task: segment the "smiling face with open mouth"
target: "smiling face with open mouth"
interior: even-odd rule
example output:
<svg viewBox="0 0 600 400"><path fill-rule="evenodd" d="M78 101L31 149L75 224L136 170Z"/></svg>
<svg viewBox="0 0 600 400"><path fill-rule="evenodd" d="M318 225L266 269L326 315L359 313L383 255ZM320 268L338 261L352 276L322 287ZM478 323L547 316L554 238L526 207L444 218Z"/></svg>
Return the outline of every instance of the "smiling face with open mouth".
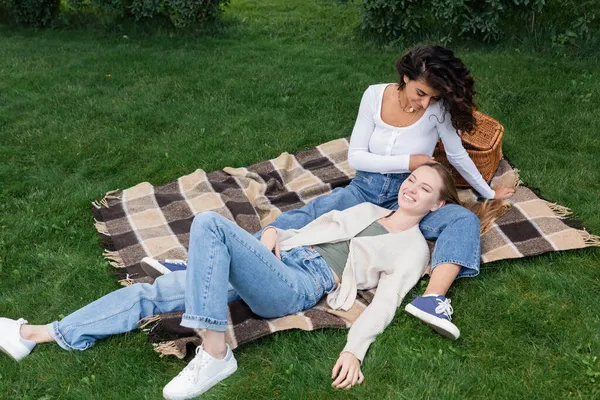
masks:
<svg viewBox="0 0 600 400"><path fill-rule="evenodd" d="M400 187L398 200L399 208L413 215L424 215L441 207L446 203L440 199L440 193L443 186L443 180L437 171L433 168L425 165L418 168L404 181Z"/></svg>

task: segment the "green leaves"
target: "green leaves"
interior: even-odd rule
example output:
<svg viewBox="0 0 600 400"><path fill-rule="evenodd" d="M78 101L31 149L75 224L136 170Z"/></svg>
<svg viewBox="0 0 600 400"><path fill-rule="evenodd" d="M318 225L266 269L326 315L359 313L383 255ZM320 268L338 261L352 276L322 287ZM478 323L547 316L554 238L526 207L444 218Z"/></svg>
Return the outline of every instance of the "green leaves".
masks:
<svg viewBox="0 0 600 400"><path fill-rule="evenodd" d="M548 43L552 42L553 47L575 46L595 40L592 33L598 30L597 20L600 16L600 7L593 5L591 1L577 2L570 0L488 0L484 1L466 0L362 0L361 5L361 28L388 42L406 38L412 41L432 37L441 38L441 43L450 43L452 38L463 37L485 42L492 42L507 38L529 35L537 38L541 34Z"/></svg>
<svg viewBox="0 0 600 400"><path fill-rule="evenodd" d="M92 0L88 1L82 0L57 0L0 0L0 7L7 9L15 22L23 25L35 27L51 27L62 12L66 13L86 15L95 14L100 18L110 16L120 18L130 18L136 21L145 20L166 16L173 25L178 28L187 27L210 20L216 19L230 0Z"/></svg>
<svg viewBox="0 0 600 400"><path fill-rule="evenodd" d="M14 21L18 24L39 28L51 27L59 13L60 0L0 0L0 7L7 9Z"/></svg>

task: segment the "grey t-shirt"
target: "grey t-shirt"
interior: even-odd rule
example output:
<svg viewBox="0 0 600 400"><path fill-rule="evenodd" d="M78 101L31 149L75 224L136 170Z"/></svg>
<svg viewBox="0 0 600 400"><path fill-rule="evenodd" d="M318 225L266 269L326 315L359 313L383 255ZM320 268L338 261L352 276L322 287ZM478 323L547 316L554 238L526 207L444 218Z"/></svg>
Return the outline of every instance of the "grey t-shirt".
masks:
<svg viewBox="0 0 600 400"><path fill-rule="evenodd" d="M349 250L350 240L333 243L326 243L312 246L325 260L330 267L340 279L341 279L349 254ZM389 233L385 227L375 221L356 235L356 237L367 236L375 236Z"/></svg>

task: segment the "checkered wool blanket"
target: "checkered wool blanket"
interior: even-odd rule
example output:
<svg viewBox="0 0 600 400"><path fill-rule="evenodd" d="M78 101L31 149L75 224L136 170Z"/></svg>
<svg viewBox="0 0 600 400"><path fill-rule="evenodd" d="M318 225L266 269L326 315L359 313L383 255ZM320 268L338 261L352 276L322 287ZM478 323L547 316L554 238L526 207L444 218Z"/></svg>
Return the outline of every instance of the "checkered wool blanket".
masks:
<svg viewBox="0 0 600 400"><path fill-rule="evenodd" d="M146 256L162 259L173 258L185 259L193 216L203 211L212 210L234 221L252 234L274 220L281 212L300 207L313 198L328 193L336 187L348 185L354 174L347 161L348 139L338 139L292 155L285 153L274 159L258 163L246 168L229 168L209 173L199 170L157 188L146 181L126 190L109 192L102 200L92 203L96 228L103 239L105 255L124 285L150 281L138 264ZM558 251L600 245L600 238L570 223L568 209L540 198L527 187L519 186L514 196L510 199L513 206L482 235L482 263L505 259L530 256L552 251ZM267 320L254 315L242 301L229 304L227 342L232 348L277 331L292 329L312 330L327 327L348 328L371 301L374 295L374 290L359 292L353 307L347 311L330 310L324 299L311 310L277 319ZM140 327L147 330L156 350L162 355L172 354L180 358L185 357L188 344L200 345L202 333L180 326L181 313L159 315L140 321ZM493 179L492 184L518 186L518 173L503 159ZM477 197L472 190L464 190L460 192L461 200L473 200Z"/></svg>

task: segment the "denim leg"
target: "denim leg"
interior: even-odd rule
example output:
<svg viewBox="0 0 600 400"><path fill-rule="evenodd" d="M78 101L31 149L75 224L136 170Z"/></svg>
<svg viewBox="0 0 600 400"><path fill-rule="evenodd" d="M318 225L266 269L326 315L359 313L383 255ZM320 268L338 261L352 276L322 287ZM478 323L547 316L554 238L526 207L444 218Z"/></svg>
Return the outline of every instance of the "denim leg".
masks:
<svg viewBox="0 0 600 400"><path fill-rule="evenodd" d="M343 210L364 202L368 202L392 209L398 208L397 195L399 187L409 174L383 174L357 171L355 177L348 186L334 189L331 193L313 199L303 207L282 213L274 222L269 225L282 229L299 229L326 213L333 210ZM229 302L242 299L230 284L229 289ZM264 228L254 234L254 238L260 240Z"/></svg>
<svg viewBox="0 0 600 400"><path fill-rule="evenodd" d="M387 178L382 187L381 193L378 200L379 200L376 204L382 207L387 209L394 210L398 209L398 196L399 190L401 185L404 181L410 174L406 173L404 174L388 174Z"/></svg>
<svg viewBox="0 0 600 400"><path fill-rule="evenodd" d="M185 312L180 325L191 328L225 331L227 324L228 283L229 282L241 297L256 314L266 318L278 317L296 312L304 308L316 298L323 295L323 285L319 285L312 274L298 268L292 268L280 260L254 237L231 221L213 212L204 212L195 217L192 225L190 238L186 287Z"/></svg>
<svg viewBox="0 0 600 400"><path fill-rule="evenodd" d="M114 291L83 307L62 319L47 325L49 333L61 347L67 350L85 350L94 344L96 340L112 335L126 332L136 329L140 319L157 314L184 310L184 294L186 275L186 271L176 271L157 278L153 284L139 283Z"/></svg>
<svg viewBox="0 0 600 400"><path fill-rule="evenodd" d="M426 239L436 241L431 263L432 269L443 263L453 263L462 266L457 278L475 276L479 273L480 263L480 222L477 216L469 210L456 204L449 204L425 216L420 223L420 229Z"/></svg>
<svg viewBox="0 0 600 400"><path fill-rule="evenodd" d="M241 297L233 287L230 283L228 286L228 303L241 300Z"/></svg>
<svg viewBox="0 0 600 400"><path fill-rule="evenodd" d="M316 197L304 206L298 209L290 210L283 213L270 225L282 229L299 229L330 211L336 210L341 211L364 202L370 202L374 204L380 204L382 188L389 186L389 181L384 174L357 171L356 175L348 186L336 188L329 194ZM259 239L263 231L261 230L253 235Z"/></svg>
<svg viewBox="0 0 600 400"><path fill-rule="evenodd" d="M326 213L333 210L344 210L365 201L362 197L360 192L355 185L351 184L343 188L339 187L335 189L329 194L316 197L300 208L284 212L270 225L282 229L299 229Z"/></svg>

